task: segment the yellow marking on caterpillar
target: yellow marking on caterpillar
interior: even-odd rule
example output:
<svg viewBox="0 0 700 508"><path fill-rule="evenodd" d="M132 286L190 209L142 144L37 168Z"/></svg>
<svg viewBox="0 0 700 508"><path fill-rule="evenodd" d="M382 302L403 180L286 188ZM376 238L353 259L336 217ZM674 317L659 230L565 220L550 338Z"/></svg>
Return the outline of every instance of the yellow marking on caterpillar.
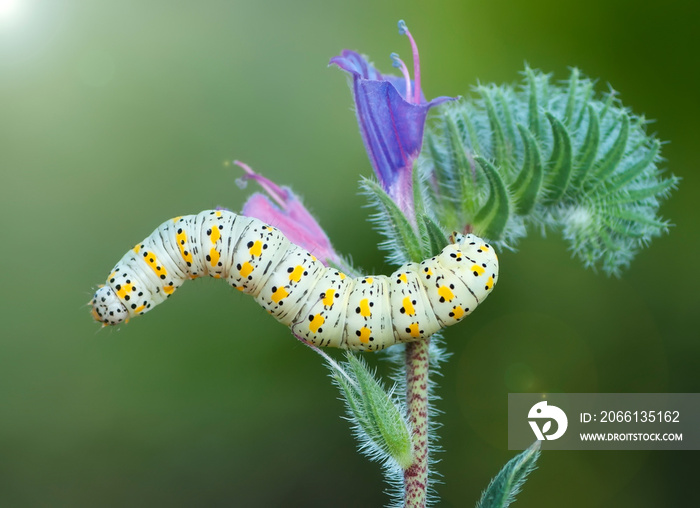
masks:
<svg viewBox="0 0 700 508"><path fill-rule="evenodd" d="M428 267L427 267L424 269L424 273L429 276L432 276L433 274L432 270Z"/></svg>
<svg viewBox="0 0 700 508"><path fill-rule="evenodd" d="M127 294L128 293L130 293L133 289L133 284L131 283L128 283L121 285L119 289L116 292L118 297L123 300Z"/></svg>
<svg viewBox="0 0 700 508"><path fill-rule="evenodd" d="M297 283L301 280L304 269L302 265L297 265L289 275L289 280Z"/></svg>
<svg viewBox="0 0 700 508"><path fill-rule="evenodd" d="M175 223L179 221L182 217L183 216L177 216L172 219L173 223Z"/></svg>
<svg viewBox="0 0 700 508"><path fill-rule="evenodd" d="M458 305L453 309L452 313L454 318L458 320L462 318L465 314L465 313L462 307Z"/></svg>
<svg viewBox="0 0 700 508"><path fill-rule="evenodd" d="M340 280L344 280L346 277L346 275L342 272L338 272L338 277L339 275Z"/></svg>
<svg viewBox="0 0 700 508"><path fill-rule="evenodd" d="M183 246L187 243L187 236L185 231L183 228L179 228L178 232L176 234L176 240L178 244L178 245Z"/></svg>
<svg viewBox="0 0 700 508"><path fill-rule="evenodd" d="M170 285L167 285L163 287L163 291L167 294L169 295L173 293L175 289L175 287Z"/></svg>
<svg viewBox="0 0 700 508"><path fill-rule="evenodd" d="M474 264L471 268L471 269L474 274L479 276L483 274L485 270L484 269L483 267L477 264Z"/></svg>
<svg viewBox="0 0 700 508"><path fill-rule="evenodd" d="M135 253L139 253L139 252L141 248L141 244L137 244L133 249L133 250Z"/></svg>
<svg viewBox="0 0 700 508"><path fill-rule="evenodd" d="M164 267L160 265L154 253L150 252L145 252L146 256L144 256L144 260L153 270L159 277L164 278L161 276L167 276L167 272Z"/></svg>
<svg viewBox="0 0 700 508"><path fill-rule="evenodd" d="M217 217L221 217L222 216L222 212L219 210L218 209L215 213L215 214Z"/></svg>
<svg viewBox="0 0 700 508"><path fill-rule="evenodd" d="M373 278L371 277L366 277L365 280L367 284L372 284L373 282Z"/></svg>
<svg viewBox="0 0 700 508"><path fill-rule="evenodd" d="M249 262L245 261L241 266L241 269L239 270L240 274L244 278L249 276L252 271L254 270L254 266Z"/></svg>
<svg viewBox="0 0 700 508"><path fill-rule="evenodd" d="M323 305L327 307L331 307L333 305L334 301L335 290L333 288L329 288L329 289L325 291L325 296L322 300Z"/></svg>
<svg viewBox="0 0 700 508"><path fill-rule="evenodd" d="M416 314L416 312L410 297L405 297L402 302L404 310L407 315L412 316Z"/></svg>
<svg viewBox="0 0 700 508"><path fill-rule="evenodd" d="M369 317L371 316L371 312L369 304L369 299L365 298L360 301L359 307L360 311L360 315L364 317Z"/></svg>
<svg viewBox="0 0 700 508"><path fill-rule="evenodd" d="M187 235L183 228L180 228L180 232L176 234L176 241L180 251L182 257L185 261L191 265L192 261L192 256L191 252L186 252L185 246L187 243Z"/></svg>
<svg viewBox="0 0 700 508"><path fill-rule="evenodd" d="M313 318L310 320L309 327L310 331L314 333L317 333L320 327L324 324L325 320L325 319L321 314L317 314L311 317Z"/></svg>
<svg viewBox="0 0 700 508"><path fill-rule="evenodd" d="M313 261L317 261L317 259L314 255L310 254L311 257Z"/></svg>
<svg viewBox="0 0 700 508"><path fill-rule="evenodd" d="M257 240L249 250L250 254L257 257L261 256L262 252L262 241L258 240Z"/></svg>
<svg viewBox="0 0 700 508"><path fill-rule="evenodd" d="M405 273L401 273L398 278L404 283L407 283L407 277Z"/></svg>
<svg viewBox="0 0 700 508"><path fill-rule="evenodd" d="M482 245L481 244L480 249L484 251L488 251L490 250L488 246L484 245Z"/></svg>
<svg viewBox="0 0 700 508"><path fill-rule="evenodd" d="M286 298L289 294L284 287L279 287L272 293L271 300L275 303L279 303L282 299Z"/></svg>
<svg viewBox="0 0 700 508"><path fill-rule="evenodd" d="M371 335L371 331L372 330L365 326L359 330L359 339L363 344L367 344L369 341Z"/></svg>
<svg viewBox="0 0 700 508"><path fill-rule="evenodd" d="M488 290L492 288L494 283L493 281L493 277L491 276L490 275L486 283L485 288L486 289Z"/></svg>
<svg viewBox="0 0 700 508"><path fill-rule="evenodd" d="M216 267L218 263L220 258L220 253L215 249L217 248L212 247L210 251L209 258L210 256L210 263L212 267Z"/></svg>
<svg viewBox="0 0 700 508"><path fill-rule="evenodd" d="M456 297L455 296L451 289L447 286L443 285L438 288L438 295L442 297L444 300L449 302Z"/></svg>
<svg viewBox="0 0 700 508"><path fill-rule="evenodd" d="M145 309L147 307L144 305L142 305L133 310L134 313L139 313Z"/></svg>
<svg viewBox="0 0 700 508"><path fill-rule="evenodd" d="M419 337L420 335L419 325L417 323L413 323L408 327L411 337Z"/></svg>
<svg viewBox="0 0 700 508"><path fill-rule="evenodd" d="M219 228L215 226L212 226L211 230L210 239L212 244L214 244L221 238L221 234Z"/></svg>

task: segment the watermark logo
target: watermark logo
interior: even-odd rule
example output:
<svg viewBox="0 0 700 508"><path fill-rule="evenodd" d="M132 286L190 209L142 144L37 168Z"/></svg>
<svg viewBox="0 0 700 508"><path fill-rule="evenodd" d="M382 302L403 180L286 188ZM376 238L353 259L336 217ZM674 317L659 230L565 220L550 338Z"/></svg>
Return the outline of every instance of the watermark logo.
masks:
<svg viewBox="0 0 700 508"><path fill-rule="evenodd" d="M508 394L508 446L510 450L526 450L536 438L543 450L700 450L700 393L512 393Z"/></svg>
<svg viewBox="0 0 700 508"><path fill-rule="evenodd" d="M528 414L529 423L537 439L541 441L548 440L555 440L561 437L565 432L568 426L568 419L565 413L558 407L552 405L548 405L546 401L542 401L533 405ZM557 425L556 432L550 433L552 425L552 421L555 421ZM545 420L541 428L537 420Z"/></svg>

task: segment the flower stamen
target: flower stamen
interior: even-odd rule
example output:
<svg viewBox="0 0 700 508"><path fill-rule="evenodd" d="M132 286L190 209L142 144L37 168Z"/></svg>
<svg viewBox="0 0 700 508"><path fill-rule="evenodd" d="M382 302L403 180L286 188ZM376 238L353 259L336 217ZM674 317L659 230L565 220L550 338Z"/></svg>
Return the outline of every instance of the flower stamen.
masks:
<svg viewBox="0 0 700 508"><path fill-rule="evenodd" d="M404 20L400 20L398 23L399 33L408 37L412 47L414 71L414 82L415 86L414 91L413 103L419 104L421 95L421 86L420 65L419 54L417 45L408 28ZM407 96L408 98L408 91Z"/></svg>
<svg viewBox="0 0 700 508"><path fill-rule="evenodd" d="M404 62L402 61L397 53L391 53L392 64L394 68L399 68L405 80L406 91L405 96L408 103L413 103L411 91L412 88L410 76L407 68Z"/></svg>

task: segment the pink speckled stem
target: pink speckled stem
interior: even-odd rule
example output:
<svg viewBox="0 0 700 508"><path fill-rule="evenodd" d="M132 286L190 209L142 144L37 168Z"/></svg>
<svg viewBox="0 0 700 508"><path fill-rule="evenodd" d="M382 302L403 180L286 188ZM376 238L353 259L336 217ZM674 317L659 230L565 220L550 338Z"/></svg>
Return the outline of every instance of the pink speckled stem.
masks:
<svg viewBox="0 0 700 508"><path fill-rule="evenodd" d="M425 507L428 482L428 409L429 340L407 343L405 355L406 367L406 398L409 420L413 429L413 441L415 462L411 467L404 471L404 507L409 508Z"/></svg>

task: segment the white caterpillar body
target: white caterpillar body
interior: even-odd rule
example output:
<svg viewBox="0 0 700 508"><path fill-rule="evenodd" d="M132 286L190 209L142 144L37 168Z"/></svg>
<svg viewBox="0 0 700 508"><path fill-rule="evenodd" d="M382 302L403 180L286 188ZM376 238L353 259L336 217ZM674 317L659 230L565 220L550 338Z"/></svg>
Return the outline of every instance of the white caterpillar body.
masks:
<svg viewBox="0 0 700 508"><path fill-rule="evenodd" d="M381 349L399 343L424 339L441 329L460 321L488 296L498 278L498 259L492 247L474 235L453 234L452 241L441 253L420 263L406 263L391 275L352 278L333 268L326 267L306 250L289 242L279 230L256 219L221 210L207 210L196 215L182 216L166 221L147 238L124 255L92 300L92 317L105 325L114 325L146 312L169 297L185 280L207 275L227 280L231 286L254 297L258 303L280 322L290 327L295 335L315 345L370 351Z"/></svg>

